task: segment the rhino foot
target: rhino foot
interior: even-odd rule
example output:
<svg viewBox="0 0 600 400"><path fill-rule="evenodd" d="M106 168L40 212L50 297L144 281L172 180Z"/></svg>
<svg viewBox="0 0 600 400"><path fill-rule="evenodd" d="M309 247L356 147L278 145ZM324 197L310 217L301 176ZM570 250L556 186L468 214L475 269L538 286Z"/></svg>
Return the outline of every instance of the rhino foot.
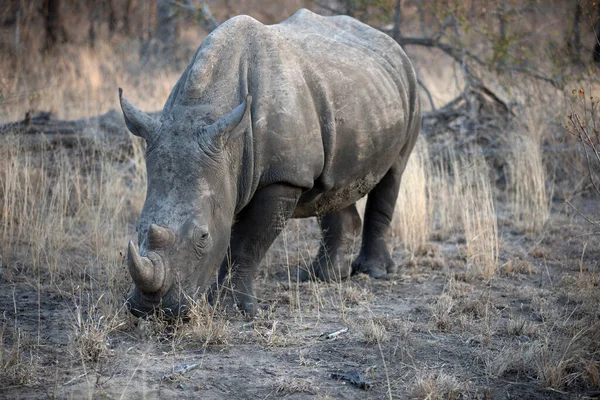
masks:
<svg viewBox="0 0 600 400"><path fill-rule="evenodd" d="M354 246L357 242L362 224L355 203L343 209L326 215L322 217L320 222L322 235L322 241L316 259L308 269L301 268L299 275L300 281L306 281L310 279L317 279L328 282L343 280L351 275L351 259Z"/></svg>
<svg viewBox="0 0 600 400"><path fill-rule="evenodd" d="M367 255L361 254L352 264L352 273L361 273L369 275L371 278L380 279L384 279L388 278L388 274L393 274L397 272L397 267L390 256L370 257Z"/></svg>
<svg viewBox="0 0 600 400"><path fill-rule="evenodd" d="M253 293L242 293L224 285L219 286L214 284L209 291L208 298L210 304L214 307L216 307L228 313L233 313L240 312L248 318L254 318L257 314L258 308L256 302L256 298Z"/></svg>
<svg viewBox="0 0 600 400"><path fill-rule="evenodd" d="M299 272L298 279L303 282L313 279L317 279L326 282L336 282L348 278L351 274L351 270L350 265L345 266L341 263L336 262L332 263L332 262L323 260L323 261L315 260L309 268L299 268ZM322 267L322 263L326 265Z"/></svg>

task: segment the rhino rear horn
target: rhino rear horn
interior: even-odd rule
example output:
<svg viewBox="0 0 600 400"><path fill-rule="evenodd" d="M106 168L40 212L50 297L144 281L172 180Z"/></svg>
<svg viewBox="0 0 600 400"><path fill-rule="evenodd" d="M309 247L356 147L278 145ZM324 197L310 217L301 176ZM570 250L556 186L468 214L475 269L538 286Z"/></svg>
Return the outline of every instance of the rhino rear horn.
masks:
<svg viewBox="0 0 600 400"><path fill-rule="evenodd" d="M119 98L126 125L130 132L135 135L143 138L148 142L150 142L158 130L159 126L159 122L130 103L126 98L122 96L123 89L119 88Z"/></svg>
<svg viewBox="0 0 600 400"><path fill-rule="evenodd" d="M240 137L245 131L250 118L252 99L252 95L247 95L246 100L239 105L230 112L222 117L211 125L206 128L208 134L212 137L220 137L222 142Z"/></svg>
<svg viewBox="0 0 600 400"><path fill-rule="evenodd" d="M163 249L172 245L175 241L176 236L174 231L168 228L161 227L152 223L148 232L148 239L150 248L155 249Z"/></svg>

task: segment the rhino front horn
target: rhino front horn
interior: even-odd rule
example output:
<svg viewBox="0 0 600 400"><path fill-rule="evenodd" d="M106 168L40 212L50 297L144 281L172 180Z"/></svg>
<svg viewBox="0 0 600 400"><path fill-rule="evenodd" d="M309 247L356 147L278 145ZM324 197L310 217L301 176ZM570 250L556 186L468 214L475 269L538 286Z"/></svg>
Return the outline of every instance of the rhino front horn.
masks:
<svg viewBox="0 0 600 400"><path fill-rule="evenodd" d="M153 258L140 256L133 242L130 240L128 247L128 269L133 280L139 290L145 293L154 293L159 291L163 285L165 273L164 265L161 259L155 254Z"/></svg>

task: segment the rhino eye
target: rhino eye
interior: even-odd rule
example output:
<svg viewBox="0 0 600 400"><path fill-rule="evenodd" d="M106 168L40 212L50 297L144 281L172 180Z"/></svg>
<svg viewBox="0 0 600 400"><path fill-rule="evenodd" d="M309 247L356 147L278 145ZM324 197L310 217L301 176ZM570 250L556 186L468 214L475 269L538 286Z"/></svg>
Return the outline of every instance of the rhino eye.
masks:
<svg viewBox="0 0 600 400"><path fill-rule="evenodd" d="M198 246L204 247L207 243L209 238L209 235L208 228L204 225L200 226L196 226L194 229L193 235L194 243Z"/></svg>

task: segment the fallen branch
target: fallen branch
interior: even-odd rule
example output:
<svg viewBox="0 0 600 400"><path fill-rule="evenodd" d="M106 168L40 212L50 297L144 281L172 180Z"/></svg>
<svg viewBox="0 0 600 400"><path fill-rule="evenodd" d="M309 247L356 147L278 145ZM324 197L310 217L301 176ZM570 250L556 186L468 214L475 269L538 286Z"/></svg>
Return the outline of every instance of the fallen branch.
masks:
<svg viewBox="0 0 600 400"><path fill-rule="evenodd" d="M54 135L58 134L67 135L77 135L81 134L90 127L94 127L109 134L118 134L125 126L122 116L115 110L111 110L104 114L85 119L75 120L62 120L52 119L52 112L40 112L33 117L29 111L23 120L2 125L0 125L0 134L5 134L10 132L29 135L38 134Z"/></svg>
<svg viewBox="0 0 600 400"><path fill-rule="evenodd" d="M131 137L126 127L122 114L114 109L104 114L88 118L76 120L60 120L52 118L51 112L41 112L35 115L28 112L23 120L0 125L0 135L13 134L19 136L25 145L34 146L89 147L94 144L102 143L110 150L120 151L131 148ZM160 116L160 112L154 112L149 114L155 117Z"/></svg>
<svg viewBox="0 0 600 400"><path fill-rule="evenodd" d="M324 333L319 336L324 337L327 339L334 339L341 335L349 331L348 327L346 327L339 330L329 333Z"/></svg>

